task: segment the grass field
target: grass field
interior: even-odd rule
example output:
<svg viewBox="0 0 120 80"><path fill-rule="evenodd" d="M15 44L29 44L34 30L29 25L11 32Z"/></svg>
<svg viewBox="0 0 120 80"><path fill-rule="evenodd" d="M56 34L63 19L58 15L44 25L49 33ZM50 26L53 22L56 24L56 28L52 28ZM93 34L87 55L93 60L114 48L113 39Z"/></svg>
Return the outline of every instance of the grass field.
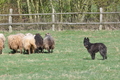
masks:
<svg viewBox="0 0 120 80"><path fill-rule="evenodd" d="M0 55L0 80L119 80L120 78L120 32L119 30L111 31L82 31L80 30L76 31L72 30L66 31L41 31L35 30L33 31L16 31L11 33L7 32L2 32L6 37L11 34L22 33L27 33L29 32L34 34L39 32L44 38L44 36L45 32L46 33L50 32L55 39L56 44L55 47L54 52L50 54L44 53L36 54L36 53L28 55L24 54L17 53L15 54L7 54L11 51L8 47L7 40L6 41L4 50L3 48L3 53L4 54ZM108 52L108 59L106 60L101 60L102 58L100 54L98 53L97 52L95 60L92 60L89 53L87 51L84 47L83 45L83 41L84 37L89 37L91 42L94 43L99 42L103 43L107 46Z"/></svg>

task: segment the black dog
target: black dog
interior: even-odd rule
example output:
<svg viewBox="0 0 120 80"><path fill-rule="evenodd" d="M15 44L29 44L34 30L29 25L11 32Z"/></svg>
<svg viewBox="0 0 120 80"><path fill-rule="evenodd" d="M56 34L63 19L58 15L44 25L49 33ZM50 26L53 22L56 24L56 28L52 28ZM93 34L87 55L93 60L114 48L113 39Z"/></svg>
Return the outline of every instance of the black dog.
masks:
<svg viewBox="0 0 120 80"><path fill-rule="evenodd" d="M103 58L104 59L102 60L107 59L107 47L102 43L91 43L89 42L89 38L84 38L84 42L83 42L85 47L88 51L90 54L92 59L94 60L95 58L95 53L99 52Z"/></svg>

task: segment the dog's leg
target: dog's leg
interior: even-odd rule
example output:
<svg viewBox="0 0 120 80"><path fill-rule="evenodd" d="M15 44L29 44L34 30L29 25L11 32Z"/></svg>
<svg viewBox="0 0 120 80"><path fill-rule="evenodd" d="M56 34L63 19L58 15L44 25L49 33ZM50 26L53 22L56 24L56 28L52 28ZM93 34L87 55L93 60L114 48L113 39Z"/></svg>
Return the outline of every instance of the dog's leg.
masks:
<svg viewBox="0 0 120 80"><path fill-rule="evenodd" d="M103 58L103 60L106 59L107 59L107 58L106 54L102 53L104 54L101 54Z"/></svg>
<svg viewBox="0 0 120 80"><path fill-rule="evenodd" d="M95 53L91 53L91 57L94 61L95 57Z"/></svg>
<svg viewBox="0 0 120 80"><path fill-rule="evenodd" d="M107 52L105 50L104 54L106 60L107 58Z"/></svg>
<svg viewBox="0 0 120 80"><path fill-rule="evenodd" d="M100 53L103 58L104 59L102 60L107 59L106 52L107 51L101 50Z"/></svg>
<svg viewBox="0 0 120 80"><path fill-rule="evenodd" d="M105 54L105 59L107 59L107 56Z"/></svg>

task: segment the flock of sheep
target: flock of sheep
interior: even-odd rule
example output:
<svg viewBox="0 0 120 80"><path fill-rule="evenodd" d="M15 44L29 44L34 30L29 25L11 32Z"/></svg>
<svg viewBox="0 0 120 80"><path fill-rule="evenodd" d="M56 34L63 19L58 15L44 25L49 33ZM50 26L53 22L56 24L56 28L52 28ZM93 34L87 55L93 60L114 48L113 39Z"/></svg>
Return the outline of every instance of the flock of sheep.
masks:
<svg viewBox="0 0 120 80"><path fill-rule="evenodd" d="M55 44L55 42L53 38L50 34L50 33L45 34L45 36L43 39L42 36L38 33L37 33L34 35L30 33L25 34L21 33L17 33L19 34L10 35L7 37L8 39L8 45L11 50L13 50L13 53L16 53L18 49L19 50L20 50L21 55L23 53L31 54L32 53L41 53L39 52L43 53L45 48L49 53L51 52L52 54ZM4 35L5 34L0 33L0 54L2 54L2 50L4 47L5 41L6 39Z"/></svg>

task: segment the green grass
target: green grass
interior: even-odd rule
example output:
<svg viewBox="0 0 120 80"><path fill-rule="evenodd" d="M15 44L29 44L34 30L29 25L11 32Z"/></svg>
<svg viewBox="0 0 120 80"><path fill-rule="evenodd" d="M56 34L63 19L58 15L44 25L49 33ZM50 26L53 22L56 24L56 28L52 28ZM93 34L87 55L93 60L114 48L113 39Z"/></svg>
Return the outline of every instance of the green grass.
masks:
<svg viewBox="0 0 120 80"><path fill-rule="evenodd" d="M35 30L33 31L15 31L11 33L7 32L2 32L6 37L11 34L15 34L20 32L23 33L27 33L29 32L34 34L37 32L39 32L44 38L44 34L50 32L55 39L56 44L55 47L54 52L50 54L32 54L28 55L16 53L17 54L7 54L11 51L8 47L7 41L6 39L5 48L3 49L3 53L4 54L0 55L0 80L119 80L120 78L120 32L119 30L111 31L82 31L80 30L76 31L72 30L66 31L41 31ZM97 52L95 60L92 60L89 53L87 51L84 47L83 45L83 41L84 37L89 37L91 42L93 43L97 42L101 42L105 44L107 46L108 52L108 59L106 60L101 60L102 58L100 54L98 53Z"/></svg>

